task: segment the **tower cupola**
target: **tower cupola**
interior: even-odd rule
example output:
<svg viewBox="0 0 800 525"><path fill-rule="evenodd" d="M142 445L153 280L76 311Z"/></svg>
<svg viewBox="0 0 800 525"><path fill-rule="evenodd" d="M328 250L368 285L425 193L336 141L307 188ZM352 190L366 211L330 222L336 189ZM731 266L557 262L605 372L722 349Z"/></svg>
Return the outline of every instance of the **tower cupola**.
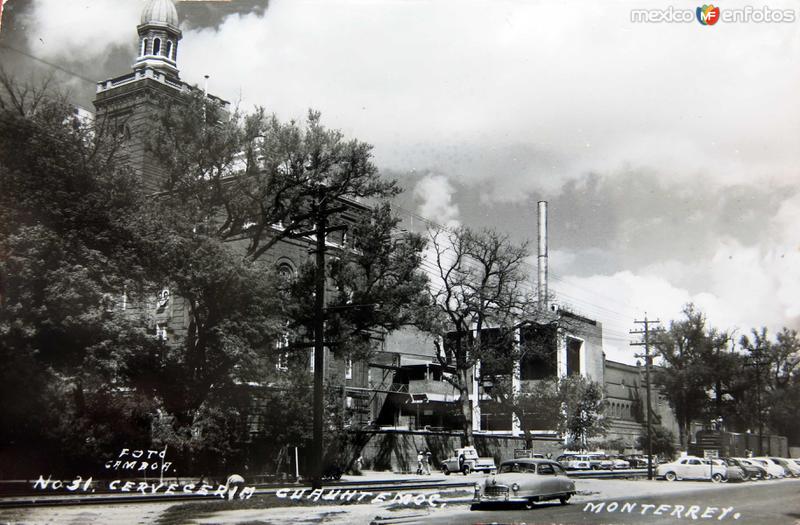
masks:
<svg viewBox="0 0 800 525"><path fill-rule="evenodd" d="M149 68L161 71L177 78L179 73L176 62L178 47L182 34L178 26L178 14L173 0L147 0L142 12L140 23L137 27L139 38L139 50L138 57L133 67L137 70Z"/></svg>

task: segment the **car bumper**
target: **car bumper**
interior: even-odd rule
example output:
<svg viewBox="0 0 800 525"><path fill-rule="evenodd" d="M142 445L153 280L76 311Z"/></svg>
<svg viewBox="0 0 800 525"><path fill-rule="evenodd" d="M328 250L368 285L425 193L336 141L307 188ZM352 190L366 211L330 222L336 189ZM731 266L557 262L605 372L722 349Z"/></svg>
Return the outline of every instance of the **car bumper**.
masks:
<svg viewBox="0 0 800 525"><path fill-rule="evenodd" d="M529 501L529 498L523 497L516 495L507 495L503 496L482 496L473 500L474 503L479 503L483 504L492 503L525 503Z"/></svg>

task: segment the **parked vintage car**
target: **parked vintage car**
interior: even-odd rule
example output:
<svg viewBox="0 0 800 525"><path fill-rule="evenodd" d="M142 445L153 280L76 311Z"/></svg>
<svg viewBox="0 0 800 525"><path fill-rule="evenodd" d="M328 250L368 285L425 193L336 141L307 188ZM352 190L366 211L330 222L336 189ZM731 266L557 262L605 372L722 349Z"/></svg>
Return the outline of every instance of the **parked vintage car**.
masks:
<svg viewBox="0 0 800 525"><path fill-rule="evenodd" d="M786 477L787 473L783 467L776 463L765 457L753 457L747 459L763 467L767 470L767 479L782 478Z"/></svg>
<svg viewBox="0 0 800 525"><path fill-rule="evenodd" d="M718 458L710 460L712 463L716 465L724 466L726 468L725 481L746 481L745 470L734 461L734 460L726 458ZM709 460L704 460L704 463L708 464Z"/></svg>
<svg viewBox="0 0 800 525"><path fill-rule="evenodd" d="M592 462L592 458L587 455L574 455L569 457L561 463L566 470L589 470L593 468Z"/></svg>
<svg viewBox="0 0 800 525"><path fill-rule="evenodd" d="M797 477L800 476L800 466L799 466L790 460L783 458L773 457L769 457L769 459L783 467L787 474L793 477Z"/></svg>
<svg viewBox="0 0 800 525"><path fill-rule="evenodd" d="M610 470L621 469L628 469L632 466L629 461L621 457L617 456L610 456L608 459L609 463L608 467Z"/></svg>
<svg viewBox="0 0 800 525"><path fill-rule="evenodd" d="M552 460L540 459L516 459L502 462L497 473L491 475L481 482L475 484L474 491L473 508L479 505L498 503L524 503L529 509L535 502L558 499L564 505L575 493L575 482L568 478L565 471L560 464Z"/></svg>
<svg viewBox="0 0 800 525"><path fill-rule="evenodd" d="M734 465L741 469L743 474L743 481L762 479L766 478L766 471L764 468L742 459L725 457L727 458L722 458L729 466Z"/></svg>
<svg viewBox="0 0 800 525"><path fill-rule="evenodd" d="M645 457L633 455L629 455L624 458L629 462L630 468L638 469L639 468L647 468L648 461L646 455ZM653 461L652 463L654 467L658 464L653 457Z"/></svg>
<svg viewBox="0 0 800 525"><path fill-rule="evenodd" d="M446 476L453 472L461 472L466 475L473 471L493 472L497 469L493 457L479 457L475 448L471 446L456 449L455 455L443 461L440 465L441 470Z"/></svg>
<svg viewBox="0 0 800 525"><path fill-rule="evenodd" d="M688 456L669 463L660 464L656 470L656 477L665 479L668 481L674 481L677 479L695 479L697 480L710 479L714 482L721 482L726 478L727 472L726 466L722 465L710 465L704 462L702 458Z"/></svg>

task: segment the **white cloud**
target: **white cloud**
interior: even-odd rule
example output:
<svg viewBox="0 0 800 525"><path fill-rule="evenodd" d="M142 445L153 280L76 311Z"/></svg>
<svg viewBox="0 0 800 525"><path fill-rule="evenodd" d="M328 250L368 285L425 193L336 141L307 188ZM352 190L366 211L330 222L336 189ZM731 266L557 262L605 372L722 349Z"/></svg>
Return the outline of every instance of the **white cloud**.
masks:
<svg viewBox="0 0 800 525"><path fill-rule="evenodd" d="M660 318L664 327L669 320L679 318L682 305L692 301L706 314L710 325L723 330L737 330L740 334L761 326L767 326L773 333L784 326L800 328L800 250L786 246L744 246L732 239L720 239L712 258L691 263L671 261L635 272L628 271L587 277L567 277L553 286L558 290L563 290L562 302L571 307L603 322L606 333L606 351L611 359L631 362L632 353L625 343L627 331L633 327L633 318L641 318L646 311L651 319ZM675 286L680 274L692 274L701 284L690 290Z"/></svg>
<svg viewBox="0 0 800 525"><path fill-rule="evenodd" d="M662 2L545 2L462 0L391 2L364 2L353 0L273 0L264 14L229 15L217 29L186 30L178 60L185 78L194 83L209 73L211 91L246 104L262 104L284 116L302 117L309 106L322 110L327 123L374 144L380 166L401 171L433 169L479 187L487 201L523 200L531 192L557 192L564 180L579 178L588 171L611 175L624 166L657 168L662 175L691 181L699 177L718 185L797 181L800 133L800 70L795 67L800 45L799 24L730 24L704 28L698 24L632 24L630 8L663 7ZM92 60L101 56L107 46L133 42L141 2L130 0L35 0L29 27L29 43L46 58ZM789 2L775 1L770 7L795 7ZM725 7L745 5L747 0L736 0Z"/></svg>
<svg viewBox="0 0 800 525"><path fill-rule="evenodd" d="M415 198L420 199L419 212L422 216L433 220L437 223L448 228L458 226L459 208L453 201L454 189L446 177L439 175L427 175L418 182L414 189Z"/></svg>
<svg viewBox="0 0 800 525"><path fill-rule="evenodd" d="M32 4L25 27L29 48L38 56L53 60L65 61L93 61L104 58L108 52L108 46L131 46L132 62L137 39L136 27L138 23L143 5L142 1L118 0L35 0Z"/></svg>

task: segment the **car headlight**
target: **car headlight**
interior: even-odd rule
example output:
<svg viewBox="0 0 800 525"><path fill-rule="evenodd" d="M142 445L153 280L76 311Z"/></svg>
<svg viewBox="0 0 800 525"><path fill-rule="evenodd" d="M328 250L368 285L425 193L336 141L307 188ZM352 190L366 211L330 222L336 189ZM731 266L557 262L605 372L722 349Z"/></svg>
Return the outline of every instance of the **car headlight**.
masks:
<svg viewBox="0 0 800 525"><path fill-rule="evenodd" d="M520 486L516 483L513 483L511 486L512 491L516 492L519 491Z"/></svg>

